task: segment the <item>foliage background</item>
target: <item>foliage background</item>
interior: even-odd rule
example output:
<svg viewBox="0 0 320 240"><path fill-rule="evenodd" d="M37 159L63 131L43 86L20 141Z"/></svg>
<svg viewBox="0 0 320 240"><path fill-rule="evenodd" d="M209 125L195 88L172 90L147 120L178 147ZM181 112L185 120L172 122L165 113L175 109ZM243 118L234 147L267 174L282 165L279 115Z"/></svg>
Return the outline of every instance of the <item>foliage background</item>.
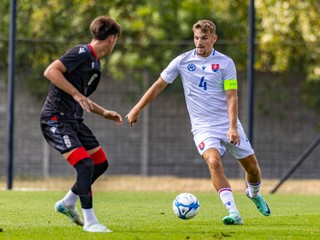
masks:
<svg viewBox="0 0 320 240"><path fill-rule="evenodd" d="M234 1L229 0L223 1L203 0L200 5L197 0L165 0L161 1L133 0L98 1L94 0L17 0L17 45L25 43L31 47L17 48L17 67L28 66L31 72L26 82L31 92L37 95L45 94L48 82L42 81L42 71L49 63L61 55L64 50L79 42L90 41L90 35L88 27L92 19L99 15L111 15L123 26L123 36L115 50L108 61L108 71L117 79L121 80L129 75L135 77L137 84L141 84L141 73L147 69L149 74L159 73L173 57L187 49L193 46L191 25L199 19L212 19L216 24L219 37L219 49L232 57L235 61L239 70L244 70L246 66L246 58L248 30L248 1L244 0ZM305 91L300 94L306 104L319 112L320 96L317 92L320 88L320 45L319 41L320 29L320 2L316 0L308 0L304 1L294 0L279 1L273 0L256 0L256 59L255 66L257 71L272 72L296 72L303 73L305 77L302 82ZM0 51L3 56L7 56L9 23L9 0L2 0L0 12L1 16L0 25L1 32L0 41ZM5 69L8 61L0 61L0 68Z"/></svg>

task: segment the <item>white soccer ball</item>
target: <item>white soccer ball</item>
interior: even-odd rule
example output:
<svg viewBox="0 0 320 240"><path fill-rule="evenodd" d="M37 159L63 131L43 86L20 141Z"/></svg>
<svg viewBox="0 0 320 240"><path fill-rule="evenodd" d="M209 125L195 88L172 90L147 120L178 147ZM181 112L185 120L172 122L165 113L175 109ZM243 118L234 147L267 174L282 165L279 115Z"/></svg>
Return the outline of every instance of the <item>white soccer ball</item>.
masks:
<svg viewBox="0 0 320 240"><path fill-rule="evenodd" d="M181 193L174 199L173 204L173 210L176 216L178 216L180 218L185 220L190 219L194 217L198 214L200 208L200 204L198 199L197 198L197 197L190 193Z"/></svg>

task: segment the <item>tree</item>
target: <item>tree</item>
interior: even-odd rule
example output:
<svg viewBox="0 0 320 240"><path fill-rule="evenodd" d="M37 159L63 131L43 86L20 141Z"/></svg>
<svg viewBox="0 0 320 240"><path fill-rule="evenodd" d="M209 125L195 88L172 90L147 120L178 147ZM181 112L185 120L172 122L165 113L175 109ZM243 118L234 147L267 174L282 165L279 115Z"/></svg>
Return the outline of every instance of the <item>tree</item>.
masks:
<svg viewBox="0 0 320 240"><path fill-rule="evenodd" d="M25 82L30 86L30 90L35 94L46 92L48 82L43 80L42 73L47 64L57 58L66 50L75 44L90 40L89 24L93 18L99 15L111 15L123 26L123 35L110 58L103 61L109 61L108 71L118 80L131 75L141 85L142 74L146 71L151 75L157 74L168 64L171 59L187 49L193 48L191 25L199 19L211 19L217 24L217 33L219 37L216 48L234 59L239 70L245 70L246 64L247 42L248 1L243 0L235 1L228 0L224 1L202 0L200 5L198 0L164 0L160 1L136 0L116 0L112 1L84 0L18 0L17 23L17 66L26 76ZM301 1L297 0L278 1L274 0L256 0L257 31L256 42L256 67L257 71L292 72L304 72L306 77L302 81L305 91L304 98L307 104L320 112L320 95L316 93L311 95L309 91L320 88L320 45L317 41L320 37L320 1L312 0ZM0 51L3 56L7 56L9 21L9 6L10 0L2 0L0 11L2 16L0 23L1 30L0 43ZM6 61L1 61L0 68L4 69L7 65Z"/></svg>
<svg viewBox="0 0 320 240"><path fill-rule="evenodd" d="M319 65L320 61L320 45L319 41L320 37L320 2L315 0L300 1L296 0L279 1L273 0L256 0L257 13L258 19L257 25L258 29L257 43L258 43L257 61L256 63L257 69L265 71L282 72L303 72L306 77L301 82L303 89L302 98L306 104L320 114L320 69Z"/></svg>
<svg viewBox="0 0 320 240"><path fill-rule="evenodd" d="M46 65L61 55L63 51L75 44L90 39L89 26L92 19L99 15L112 15L123 27L123 36L110 58L109 71L117 79L125 78L125 72L139 81L142 71L147 71L151 74L159 73L162 68L167 65L172 58L184 51L193 47L191 26L199 19L213 19L218 27L218 33L221 38L221 48L226 51L231 45L224 44L233 39L239 39L240 34L245 42L245 35L242 35L246 28L246 4L237 3L215 3L211 0L203 0L200 5L196 0L183 0L179 1L173 0L156 1L138 0L133 1L125 0L117 0L110 2L100 2L96 0L71 0L67 1L61 0L19 0L18 4L17 29L18 46L17 51L17 65L18 69L30 68L29 76L26 80L34 94L44 92L47 88L47 82L43 81L42 72ZM232 48L233 57L240 60L245 52L244 48ZM8 13L4 13L5 24L8 30ZM4 0L4 4L9 5L9 0ZM4 36L9 36L6 29ZM222 39L228 37L227 42ZM2 50L7 46L3 46Z"/></svg>

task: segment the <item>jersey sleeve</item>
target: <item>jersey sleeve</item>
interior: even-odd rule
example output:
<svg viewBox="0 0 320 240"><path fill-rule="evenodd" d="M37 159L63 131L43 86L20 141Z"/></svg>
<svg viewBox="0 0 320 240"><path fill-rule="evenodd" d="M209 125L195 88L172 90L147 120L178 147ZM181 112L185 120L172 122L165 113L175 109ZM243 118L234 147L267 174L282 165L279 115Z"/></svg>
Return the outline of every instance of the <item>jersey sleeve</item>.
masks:
<svg viewBox="0 0 320 240"><path fill-rule="evenodd" d="M177 78L179 74L179 70L178 66L180 61L178 60L181 58L177 57L176 58L172 60L166 68L162 71L161 76L167 83L171 83Z"/></svg>
<svg viewBox="0 0 320 240"><path fill-rule="evenodd" d="M230 90L235 90L238 88L237 81L236 68L234 63L231 58L229 60L226 67L223 80L224 88L225 91Z"/></svg>
<svg viewBox="0 0 320 240"><path fill-rule="evenodd" d="M80 65L86 58L88 54L85 49L81 46L77 46L71 49L58 59L65 65L68 73L72 72L72 71Z"/></svg>

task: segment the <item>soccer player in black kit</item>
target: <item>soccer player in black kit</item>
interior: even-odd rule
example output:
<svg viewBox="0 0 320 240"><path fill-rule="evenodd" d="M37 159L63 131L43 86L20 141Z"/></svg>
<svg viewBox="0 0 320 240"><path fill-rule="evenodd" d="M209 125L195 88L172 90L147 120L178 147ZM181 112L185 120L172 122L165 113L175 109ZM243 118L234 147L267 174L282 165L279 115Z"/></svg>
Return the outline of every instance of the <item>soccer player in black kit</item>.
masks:
<svg viewBox="0 0 320 240"><path fill-rule="evenodd" d="M108 163L106 155L93 133L83 122L83 111L91 112L99 115L106 119L115 121L117 125L121 125L123 121L121 115L114 111L108 110L99 105L88 98L96 89L100 80L101 72L99 59L110 54L121 34L121 27L114 19L104 16L100 16L93 20L90 26L90 30L92 35L91 43L75 46L58 59L51 63L44 72L44 75L50 82L49 92L41 113L41 128L44 136L47 142L62 154L62 155L75 169L77 174L76 181L72 187L63 198L55 204L55 210L68 216L72 221L78 225L83 226L83 230L89 232L112 232L109 229L98 221L93 210L92 201L92 193L91 186L97 178L103 174L108 168ZM84 220L83 221L75 207L76 202L79 197L80 199Z"/></svg>

